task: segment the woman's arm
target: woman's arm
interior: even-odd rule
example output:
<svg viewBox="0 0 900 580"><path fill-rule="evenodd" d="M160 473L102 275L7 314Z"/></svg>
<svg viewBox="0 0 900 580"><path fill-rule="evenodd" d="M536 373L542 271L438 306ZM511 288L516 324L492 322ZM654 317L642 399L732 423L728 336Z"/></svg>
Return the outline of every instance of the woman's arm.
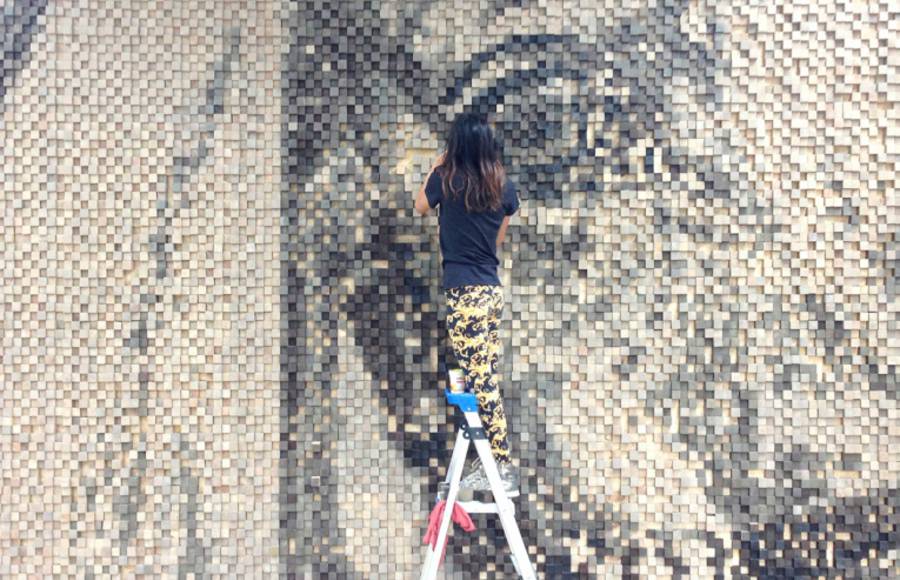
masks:
<svg viewBox="0 0 900 580"><path fill-rule="evenodd" d="M505 216L502 222L497 235L496 246L498 252L501 246L501 242L504 240L506 230L509 222L510 216Z"/></svg>
<svg viewBox="0 0 900 580"><path fill-rule="evenodd" d="M427 183L434 171L433 167L426 177L419 191L415 200L415 210L421 215L426 215L430 208L425 191Z"/></svg>
<svg viewBox="0 0 900 580"><path fill-rule="evenodd" d="M428 202L427 197L425 192L427 184L432 174L436 168L443 163L446 153L444 151L433 163L420 188L415 200L415 210L421 215L426 215L431 208Z"/></svg>

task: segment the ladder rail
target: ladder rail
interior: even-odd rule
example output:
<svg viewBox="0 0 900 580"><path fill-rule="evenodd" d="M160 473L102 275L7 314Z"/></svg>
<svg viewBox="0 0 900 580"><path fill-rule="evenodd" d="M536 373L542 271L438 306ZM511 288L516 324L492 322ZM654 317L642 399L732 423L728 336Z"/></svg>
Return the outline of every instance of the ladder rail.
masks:
<svg viewBox="0 0 900 580"><path fill-rule="evenodd" d="M440 557L448 534L454 506L459 490L459 485L470 441L464 437L464 433L461 429L458 434L451 458L450 468L445 479L450 485L445 507L442 515L441 522L435 547L429 546L424 567L419 580L433 580L436 576L440 563Z"/></svg>
<svg viewBox="0 0 900 580"><path fill-rule="evenodd" d="M506 495L501 477L487 439L475 439L474 443L485 470L494 498L505 536L509 545L513 564L518 574L526 580L535 580L535 574L514 515L514 505L511 499ZM477 412L465 412L469 425L480 427L481 422Z"/></svg>

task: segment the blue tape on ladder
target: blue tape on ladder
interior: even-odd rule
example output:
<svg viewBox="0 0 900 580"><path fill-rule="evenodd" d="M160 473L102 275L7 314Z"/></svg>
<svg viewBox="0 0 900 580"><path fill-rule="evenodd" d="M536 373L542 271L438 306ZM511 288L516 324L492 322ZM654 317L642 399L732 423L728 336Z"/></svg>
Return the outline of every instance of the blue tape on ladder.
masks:
<svg viewBox="0 0 900 580"><path fill-rule="evenodd" d="M458 406L462 412L477 412L478 408L477 401L475 394L471 392L455 393L451 392L448 388L445 388L445 394L449 404Z"/></svg>

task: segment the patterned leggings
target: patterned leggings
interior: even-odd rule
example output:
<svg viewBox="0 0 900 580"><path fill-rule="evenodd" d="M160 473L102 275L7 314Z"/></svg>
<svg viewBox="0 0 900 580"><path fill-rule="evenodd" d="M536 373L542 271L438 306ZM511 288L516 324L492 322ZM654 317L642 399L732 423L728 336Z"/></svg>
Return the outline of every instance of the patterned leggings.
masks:
<svg viewBox="0 0 900 580"><path fill-rule="evenodd" d="M506 418L498 387L496 375L501 351L501 343L498 332L504 302L501 285L467 285L445 289L448 307L447 326L456 358L465 374L467 390L474 392L479 405L479 416L486 430L494 457L498 464L510 462Z"/></svg>

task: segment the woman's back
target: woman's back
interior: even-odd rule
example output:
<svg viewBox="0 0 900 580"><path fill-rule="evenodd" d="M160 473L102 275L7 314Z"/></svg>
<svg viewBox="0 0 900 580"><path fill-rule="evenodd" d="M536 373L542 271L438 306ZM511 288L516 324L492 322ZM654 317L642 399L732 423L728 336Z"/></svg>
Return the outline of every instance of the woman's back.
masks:
<svg viewBox="0 0 900 580"><path fill-rule="evenodd" d="M480 284L501 285L497 272L499 261L496 254L497 236L505 218L514 214L520 206L516 185L507 176L503 189L501 209L479 212L467 211L462 193L454 195L443 190L443 168L438 168L431 175L427 182L425 191L430 208L440 205L439 214L439 232L443 271L442 290L458 286ZM463 178L457 172L452 183L453 189L463 192Z"/></svg>

